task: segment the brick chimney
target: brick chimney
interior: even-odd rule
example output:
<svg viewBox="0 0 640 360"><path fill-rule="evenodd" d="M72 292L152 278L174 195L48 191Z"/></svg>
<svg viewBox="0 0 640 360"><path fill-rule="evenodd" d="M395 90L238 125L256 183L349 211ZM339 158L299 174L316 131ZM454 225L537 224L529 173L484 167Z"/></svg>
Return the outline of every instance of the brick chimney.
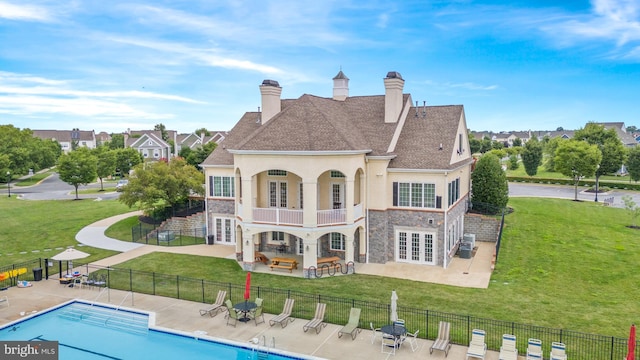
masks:
<svg viewBox="0 0 640 360"><path fill-rule="evenodd" d="M395 123L398 121L403 105L403 89L404 81L399 73L394 71L390 71L384 80L385 88L385 123Z"/></svg>
<svg viewBox="0 0 640 360"><path fill-rule="evenodd" d="M281 101L280 97L282 90L277 81L273 80L264 80L260 86L262 108L261 119L261 124L264 124L276 115L281 111Z"/></svg>
<svg viewBox="0 0 640 360"><path fill-rule="evenodd" d="M349 78L340 70L338 74L333 78L334 85L333 90L333 99L339 101L344 101L349 95L349 91L348 86Z"/></svg>

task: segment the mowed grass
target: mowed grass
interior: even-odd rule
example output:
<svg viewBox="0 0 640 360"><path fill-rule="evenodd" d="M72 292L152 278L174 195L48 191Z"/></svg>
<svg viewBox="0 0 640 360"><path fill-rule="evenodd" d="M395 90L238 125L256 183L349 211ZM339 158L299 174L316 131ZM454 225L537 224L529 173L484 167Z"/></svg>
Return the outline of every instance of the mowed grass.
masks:
<svg viewBox="0 0 640 360"><path fill-rule="evenodd" d="M509 205L516 211L507 216L499 260L488 289L472 289L357 274L355 275L311 280L259 273L252 274L252 285L257 286L290 289L311 293L388 303L391 290L397 290L401 305L434 310L585 332L625 337L629 324L640 321L640 288L640 274L637 270L640 232L626 227L630 222L625 210L605 207L589 202L578 202L558 199L512 198ZM245 274L234 260L159 253L153 253L118 265L118 267L161 273L170 273L188 277L240 284L244 282Z"/></svg>
<svg viewBox="0 0 640 360"><path fill-rule="evenodd" d="M132 211L127 207L115 200L109 201L95 201L90 199L74 200L33 201L2 197L0 201L0 265L6 265L41 257L46 259L60 252L56 248L79 245L74 237L80 229L99 220L115 215ZM82 247L78 248L93 255L81 262L92 261L116 254L116 252L88 247Z"/></svg>
<svg viewBox="0 0 640 360"><path fill-rule="evenodd" d="M590 202L577 202L560 199L512 198L509 204L516 211L507 216L499 259L488 289L472 289L357 274L353 275L312 280L267 274L254 273L251 280L254 286L296 290L310 293L388 303L391 290L396 289L400 297L399 305L565 329L623 337L627 336L629 323L640 323L640 275L637 264L640 252L640 231L627 228L631 221L624 209L606 207ZM29 253L32 249L63 247L76 244L75 235L81 228L98 220L131 210L116 201L25 201L4 198L0 200L0 266L44 255ZM120 264L116 267L223 282L244 284L245 273L234 260L162 253L154 253ZM136 218L129 218L118 223L107 231L110 236L126 238ZM93 254L87 260L92 261L115 254L109 251L83 247L82 250Z"/></svg>

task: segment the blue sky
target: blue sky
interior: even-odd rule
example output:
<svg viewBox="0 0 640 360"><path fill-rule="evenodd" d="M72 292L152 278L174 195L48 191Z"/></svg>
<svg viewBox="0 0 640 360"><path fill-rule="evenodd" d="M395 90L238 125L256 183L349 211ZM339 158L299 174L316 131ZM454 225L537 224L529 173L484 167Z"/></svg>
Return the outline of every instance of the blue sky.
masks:
<svg viewBox="0 0 640 360"><path fill-rule="evenodd" d="M282 98L296 98L305 93L328 97L332 96L332 79L341 68L350 79L350 96L384 94L383 79L388 71L399 71L405 80L404 93L411 93L414 100L431 105L464 104L468 127L474 130L546 130L582 128L587 121L619 122L640 127L640 2L633 0L556 1L545 0L485 1L294 0L216 1L109 0L0 0L0 123L34 129L77 129L113 132L148 129L161 122L168 128L187 133L203 127L212 130L229 130L245 111L255 111L260 104L259 84L265 79L277 80L283 88Z"/></svg>

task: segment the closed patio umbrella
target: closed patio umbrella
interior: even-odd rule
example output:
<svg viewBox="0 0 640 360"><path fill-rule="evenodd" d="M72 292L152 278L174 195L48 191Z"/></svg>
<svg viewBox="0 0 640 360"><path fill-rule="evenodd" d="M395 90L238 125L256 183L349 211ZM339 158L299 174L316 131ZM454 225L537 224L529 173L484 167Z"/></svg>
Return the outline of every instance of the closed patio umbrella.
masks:
<svg viewBox="0 0 640 360"><path fill-rule="evenodd" d="M625 360L635 360L635 355L636 335L636 329L635 324L632 324L631 328L630 329L630 333L628 343L628 352L626 357Z"/></svg>
<svg viewBox="0 0 640 360"><path fill-rule="evenodd" d="M67 272L69 268L73 269L72 262L73 260L85 258L91 255L89 254L73 248L68 248L60 253L52 257L53 260L62 261L67 261L69 264L67 268Z"/></svg>
<svg viewBox="0 0 640 360"><path fill-rule="evenodd" d="M390 320L393 324L394 323L398 320L397 307L397 302L398 298L397 294L395 290L393 290L391 296L391 307Z"/></svg>
<svg viewBox="0 0 640 360"><path fill-rule="evenodd" d="M250 297L251 276L251 272L247 272L245 287L244 297L245 301L248 301Z"/></svg>

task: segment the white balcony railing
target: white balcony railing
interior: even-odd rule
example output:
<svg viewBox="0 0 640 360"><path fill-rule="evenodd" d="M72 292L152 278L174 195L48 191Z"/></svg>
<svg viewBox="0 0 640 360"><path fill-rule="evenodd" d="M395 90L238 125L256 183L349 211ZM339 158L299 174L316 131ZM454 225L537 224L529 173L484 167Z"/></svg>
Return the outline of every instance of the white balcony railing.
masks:
<svg viewBox="0 0 640 360"><path fill-rule="evenodd" d="M294 210L283 208L253 208L253 221L273 224L280 225L303 225L303 210Z"/></svg>
<svg viewBox="0 0 640 360"><path fill-rule="evenodd" d="M341 224L346 223L346 209L342 209L322 210L317 210L317 225L328 225Z"/></svg>
<svg viewBox="0 0 640 360"><path fill-rule="evenodd" d="M253 208L253 221L256 222L278 225L303 225L304 221L303 216L303 210L296 209L276 208ZM321 226L342 224L346 224L346 209L317 210L317 225ZM363 217L363 208L362 204L354 205L354 219L359 219ZM239 205L238 210L242 210Z"/></svg>

